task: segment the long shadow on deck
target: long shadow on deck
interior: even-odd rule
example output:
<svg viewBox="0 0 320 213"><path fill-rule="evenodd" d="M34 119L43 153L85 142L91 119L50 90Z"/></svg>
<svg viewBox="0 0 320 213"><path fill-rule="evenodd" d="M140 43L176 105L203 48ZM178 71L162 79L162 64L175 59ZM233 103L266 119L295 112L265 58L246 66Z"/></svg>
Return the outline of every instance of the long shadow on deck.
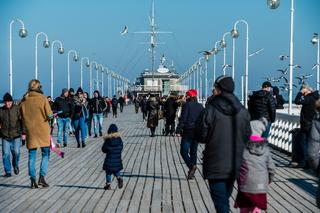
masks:
<svg viewBox="0 0 320 213"><path fill-rule="evenodd" d="M0 184L0 187L4 187L17 188L30 188L29 184L28 186L26 185L21 185L7 184Z"/></svg>
<svg viewBox="0 0 320 213"><path fill-rule="evenodd" d="M287 180L291 182L309 194L314 197L316 197L317 189L318 188L314 185L317 185L315 180L313 179L300 179L294 178L290 178Z"/></svg>
<svg viewBox="0 0 320 213"><path fill-rule="evenodd" d="M146 178L159 179L174 180L186 180L186 178L169 177L164 176L148 175L137 174L123 173L122 177L127 177L142 178Z"/></svg>
<svg viewBox="0 0 320 213"><path fill-rule="evenodd" d="M72 188L87 189L88 189L100 190L98 189L103 190L105 189L102 187L85 186L77 185L54 185L58 187Z"/></svg>

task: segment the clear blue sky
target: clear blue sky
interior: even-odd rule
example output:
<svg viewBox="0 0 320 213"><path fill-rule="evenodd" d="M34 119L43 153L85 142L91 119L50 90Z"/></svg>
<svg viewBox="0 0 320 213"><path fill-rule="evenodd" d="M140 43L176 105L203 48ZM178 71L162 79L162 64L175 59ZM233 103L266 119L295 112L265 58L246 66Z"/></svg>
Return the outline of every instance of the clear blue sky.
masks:
<svg viewBox="0 0 320 213"><path fill-rule="evenodd" d="M30 34L27 38L21 39L17 36L19 25L14 26L13 50L14 98L20 98L26 90L27 82L34 77L34 53L35 33L42 31L46 32L51 40L58 39L63 42L66 50L76 49L81 56L86 56L110 68L128 78L132 81L144 69L150 67L150 58L147 46L139 43L150 40L147 36L133 34L131 32L148 30L148 17L151 7L151 0L103 0L5 0L0 0L0 97L9 89L9 21L14 18L22 18ZM167 62L174 60L178 72L182 73L190 67L200 56L197 52L205 49L210 49L216 41L221 39L223 33L231 30L234 22L239 19L246 19L250 25L250 53L261 48L266 48L261 54L250 58L250 89L258 89L262 81L262 77L278 75L277 69L284 68L288 65L289 61L281 62L278 58L279 54L289 54L290 6L290 0L281 0L281 6L276 10L267 9L266 0L226 0L222 1L212 0L193 1L177 0L156 0L156 11L158 27L162 30L172 31L175 35L163 35L159 37L160 41L167 42L157 49L157 64L161 54L165 53L167 57ZM295 29L295 62L304 68L300 71L296 71L294 75L316 73L310 69L316 62L316 48L309 42L314 32L320 33L320 0L296 0ZM61 55L55 54L55 96L60 94L61 89L67 86L67 54ZM39 78L43 85L45 93L49 95L50 65L50 49L39 48ZM244 71L244 36L245 28L239 25L241 36L238 40L236 66L237 76ZM80 62L71 64L72 87L77 88L80 83ZM124 25L128 25L130 33L122 38L119 33ZM221 72L223 57L221 53L217 57L218 72ZM86 68L84 89L88 91L88 83L89 73ZM231 39L228 39L229 45L227 60L231 64ZM237 77L237 91L239 94L239 87L240 77ZM209 70L212 77L212 60L210 60ZM308 82L315 87L315 77Z"/></svg>

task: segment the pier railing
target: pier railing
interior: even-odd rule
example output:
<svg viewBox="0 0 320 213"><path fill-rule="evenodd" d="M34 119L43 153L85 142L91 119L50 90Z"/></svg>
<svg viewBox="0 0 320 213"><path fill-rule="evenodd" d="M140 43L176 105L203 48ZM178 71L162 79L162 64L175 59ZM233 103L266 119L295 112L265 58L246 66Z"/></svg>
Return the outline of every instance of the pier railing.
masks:
<svg viewBox="0 0 320 213"><path fill-rule="evenodd" d="M277 118L275 122L273 123L270 131L270 135L268 139L270 144L276 148L281 150L284 151L291 153L292 149L292 134L288 133L292 130L300 127L300 117L296 115L292 115L281 113L277 113Z"/></svg>

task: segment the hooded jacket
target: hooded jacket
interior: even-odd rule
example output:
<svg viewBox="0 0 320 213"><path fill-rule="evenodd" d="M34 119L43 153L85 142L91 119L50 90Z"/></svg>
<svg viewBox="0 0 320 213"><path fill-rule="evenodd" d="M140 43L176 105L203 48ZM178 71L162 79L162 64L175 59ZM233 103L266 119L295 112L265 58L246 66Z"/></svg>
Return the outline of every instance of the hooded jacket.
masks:
<svg viewBox="0 0 320 213"><path fill-rule="evenodd" d="M123 148L123 143L119 133L115 132L107 135L104 138L105 141L102 148L102 152L106 154L106 157L103 166L103 170L104 170L108 173L118 172L122 170L123 166L122 162L121 155Z"/></svg>
<svg viewBox="0 0 320 213"><path fill-rule="evenodd" d="M9 109L4 106L0 108L0 137L6 139L14 139L20 137L23 131L22 118L20 112L19 106L13 104L11 108Z"/></svg>
<svg viewBox="0 0 320 213"><path fill-rule="evenodd" d="M95 97L91 99L91 108L93 113L103 113L106 109L106 105L104 99L101 97L99 92L97 90L96 92L98 93L98 97Z"/></svg>
<svg viewBox="0 0 320 213"><path fill-rule="evenodd" d="M267 193L268 186L272 181L274 176L275 170L275 166L268 146L266 141L260 142L253 141L249 141L247 144L243 154L243 158L241 167L240 172L240 176L238 180L238 187L241 192L254 193Z"/></svg>
<svg viewBox="0 0 320 213"><path fill-rule="evenodd" d="M276 103L275 99L270 92L263 90L258 90L260 91L253 92L249 99L248 105L248 109L251 117L251 120L258 120L263 117L267 119L268 121L273 123L275 121L276 115Z"/></svg>
<svg viewBox="0 0 320 213"><path fill-rule="evenodd" d="M59 116L57 117L64 118L70 118L73 116L74 112L74 106L72 98L68 97L60 96L55 99L53 106L53 111L56 112L63 111L57 115Z"/></svg>
<svg viewBox="0 0 320 213"><path fill-rule="evenodd" d="M247 111L235 96L230 93L222 93L221 95L214 97L204 110L197 123L196 127L196 140L201 143L206 143L205 147L203 161L203 170L204 178L209 179L234 179L238 178L244 148L245 144L248 140L251 134L250 123L250 117Z"/></svg>
<svg viewBox="0 0 320 213"><path fill-rule="evenodd" d="M181 114L178 125L175 133L182 134L183 137L194 138L194 135L197 121L203 110L204 109L202 105L196 101L193 101L189 99L182 107Z"/></svg>
<svg viewBox="0 0 320 213"><path fill-rule="evenodd" d="M312 124L312 120L314 117L316 113L315 107L315 103L319 98L318 90L309 94L304 97L302 96L301 92L298 93L295 99L295 104L300 105L302 105L300 116L300 124L301 130L305 132L309 132L311 128Z"/></svg>
<svg viewBox="0 0 320 213"><path fill-rule="evenodd" d="M317 114L312 122L311 132L310 135L308 143L308 155L310 166L315 172L318 178L319 176L320 178L320 163L319 165L320 159L320 115L318 112Z"/></svg>

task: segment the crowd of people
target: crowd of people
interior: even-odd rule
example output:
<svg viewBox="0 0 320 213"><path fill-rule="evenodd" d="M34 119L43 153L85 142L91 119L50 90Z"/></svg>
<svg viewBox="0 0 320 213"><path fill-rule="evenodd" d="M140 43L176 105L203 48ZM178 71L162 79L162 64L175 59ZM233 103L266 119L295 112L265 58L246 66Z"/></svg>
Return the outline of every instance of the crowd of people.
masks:
<svg viewBox="0 0 320 213"><path fill-rule="evenodd" d="M4 106L0 110L0 136L2 140L2 156L4 168L4 177L12 177L12 167L15 174L19 175L19 167L20 151L21 145L26 145L28 152L28 168L31 181L31 188L38 188L39 186L48 187L49 185L45 179L48 169L50 150L54 147L60 148L68 146L68 137L74 134L78 148L85 148L87 138L91 136L93 123L93 132L95 138L103 136L103 120L110 112L111 107L114 115L117 116L118 104L122 113L126 97L119 96L119 101L115 94L112 100L107 97L102 97L98 90L94 91L92 98L79 87L75 94L73 88L67 89L62 89L61 95L54 100L49 96L44 95L40 81L36 80L31 80L28 85L28 89L22 99L15 104L12 96L7 92L3 97ZM38 148L41 148L42 157L40 167L40 172L38 182L36 180L36 157ZM55 124L57 124L57 141L53 141L52 137Z"/></svg>
<svg viewBox="0 0 320 213"><path fill-rule="evenodd" d="M236 181L238 185L238 191L234 206L242 212L259 212L267 209L267 198L268 188L275 176L275 167L268 144L268 139L272 123L276 121L276 109L282 109L285 101L276 87L272 87L271 82L264 82L260 90L252 93L249 98L247 110L234 94L235 84L232 78L228 76L220 76L215 81L212 96L208 97L205 106L198 102L198 91L190 88L184 95L172 92L168 97L162 97L152 94L144 95L135 97L133 101L134 111L138 114L140 109L142 117L150 131L150 137L156 137L156 129L159 124L159 120L163 118L165 123L164 128L161 132L164 136L181 138L180 153L188 169L187 179L192 181L197 170L197 162L198 144L206 144L203 153L203 177L208 180L212 200L218 213L229 213L230 205L229 199ZM15 175L19 173L19 156L21 139L26 142L29 153L29 160L28 165L32 188L37 188L39 184L44 187L49 187L44 178L47 172L50 149L50 135L54 126L52 120L55 116L58 126L57 143L58 147L67 146L70 132L74 133L78 147L86 147L87 132L91 137L91 123L95 124L93 133L95 138L103 136L103 120L111 110L114 118L118 115L117 110L119 104L121 113L126 102L126 97L102 98L98 90L94 92L92 100L80 87L74 95L73 90L63 89L61 95L53 101L48 97L44 97L39 80L31 80L27 91L19 105L14 105L11 95L6 93L3 99L5 104L0 111L0 128L2 140L3 160L5 172L5 177L11 177L10 153L12 153L12 164ZM302 106L301 113L301 160L297 166L303 168L312 168L320 178L320 101L318 91L313 91L311 87L304 85L294 101ZM123 148L123 142L116 124L111 124L104 136L104 143L101 150L106 156L103 166L106 174L106 190L111 189L112 174L117 178L119 188L123 188L123 180L120 173L123 168L121 156ZM40 177L37 184L35 166L37 148L41 148L42 158L40 169ZM320 187L317 203L320 208Z"/></svg>

